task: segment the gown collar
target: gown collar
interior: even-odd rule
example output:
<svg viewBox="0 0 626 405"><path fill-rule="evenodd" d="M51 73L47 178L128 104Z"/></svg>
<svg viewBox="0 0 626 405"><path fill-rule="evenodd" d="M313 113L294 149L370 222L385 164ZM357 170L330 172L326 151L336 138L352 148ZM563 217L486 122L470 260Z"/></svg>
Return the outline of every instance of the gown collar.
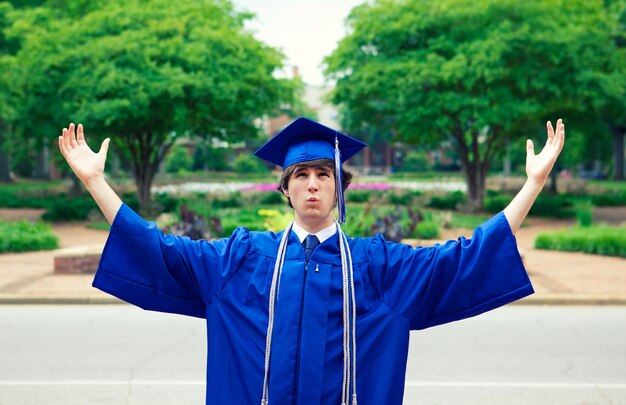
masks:
<svg viewBox="0 0 626 405"><path fill-rule="evenodd" d="M313 234L319 239L320 243L322 243L327 239L334 235L338 231L334 222L328 227L318 232ZM306 230L294 222L292 227L292 231L296 233L301 243L302 243L309 234Z"/></svg>
<svg viewBox="0 0 626 405"><path fill-rule="evenodd" d="M341 260L338 235L335 227L335 232L316 247L311 257L311 261L319 263L324 263L336 266L341 266ZM303 246L296 232L290 232L286 255L286 260L305 260L305 255ZM278 235L282 237L283 230ZM334 228L336 225L332 224Z"/></svg>

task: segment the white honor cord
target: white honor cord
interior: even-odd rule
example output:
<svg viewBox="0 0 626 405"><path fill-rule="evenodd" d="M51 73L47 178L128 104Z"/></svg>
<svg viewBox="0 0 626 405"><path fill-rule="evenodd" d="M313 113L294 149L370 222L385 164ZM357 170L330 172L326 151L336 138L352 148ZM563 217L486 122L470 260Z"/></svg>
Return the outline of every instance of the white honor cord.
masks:
<svg viewBox="0 0 626 405"><path fill-rule="evenodd" d="M354 281L352 259L347 239L339 224L336 221L339 243L342 269L343 321L343 343L344 361L342 395L342 405L348 405L350 398L350 386L352 386L352 405L357 405L356 386L356 304L354 288ZM284 231L277 253L277 258L274 269L270 291L268 315L268 324L266 338L265 363L265 372L261 405L269 405L269 367L271 355L271 349L275 307L277 301L280 284L280 277L284 263L289 236L293 223L293 221Z"/></svg>
<svg viewBox="0 0 626 405"><path fill-rule="evenodd" d="M341 234L341 229L337 224L337 231L339 239L342 273L342 293L343 301L342 305L343 325L343 368L342 391L342 398L341 405L347 405L347 401L349 389L349 384L348 380L350 363L349 358L349 344L348 333L349 329L348 306L348 294L346 293L348 288L347 277L347 265L345 252L345 248Z"/></svg>
<svg viewBox="0 0 626 405"><path fill-rule="evenodd" d="M270 290L268 316L268 324L266 336L265 365L263 391L261 405L268 405L269 399L268 379L269 373L269 368L271 353L271 348L273 328L275 304L278 297L279 278L284 262L289 235L293 224L293 220L283 233L277 254L277 257L272 278L272 282Z"/></svg>
<svg viewBox="0 0 626 405"><path fill-rule="evenodd" d="M351 354L352 362L351 366L352 370L352 384L353 390L352 401L352 405L357 405L356 382L356 361L357 357L356 350L356 304L354 284L354 277L353 264L351 254L346 236L342 230L341 234L344 240L347 254L347 258L349 262L349 277L352 309L351 331L352 335L352 352Z"/></svg>
<svg viewBox="0 0 626 405"><path fill-rule="evenodd" d="M343 232L339 224L337 223L341 256L342 268L343 287L344 339L344 374L342 392L342 404L348 405L350 400L350 386L352 386L352 405L357 405L356 384L356 304L354 288L354 276L352 259L347 238Z"/></svg>

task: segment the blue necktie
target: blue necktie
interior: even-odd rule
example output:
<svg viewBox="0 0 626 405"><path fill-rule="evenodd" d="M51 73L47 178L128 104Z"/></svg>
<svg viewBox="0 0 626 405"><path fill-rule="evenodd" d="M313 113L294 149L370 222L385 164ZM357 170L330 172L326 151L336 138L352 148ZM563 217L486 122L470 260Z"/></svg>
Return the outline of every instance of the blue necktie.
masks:
<svg viewBox="0 0 626 405"><path fill-rule="evenodd" d="M304 243L304 249L305 253L306 263L308 263L312 254L314 250L320 243L319 239L314 235L310 234L305 238Z"/></svg>

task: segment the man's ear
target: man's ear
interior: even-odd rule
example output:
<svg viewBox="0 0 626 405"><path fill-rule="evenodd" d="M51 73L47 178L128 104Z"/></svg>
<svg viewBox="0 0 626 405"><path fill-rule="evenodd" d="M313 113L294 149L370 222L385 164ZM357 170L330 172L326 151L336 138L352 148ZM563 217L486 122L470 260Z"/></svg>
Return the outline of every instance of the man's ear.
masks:
<svg viewBox="0 0 626 405"><path fill-rule="evenodd" d="M288 198L289 198L289 194L288 189L284 189L283 187L282 191L283 195Z"/></svg>

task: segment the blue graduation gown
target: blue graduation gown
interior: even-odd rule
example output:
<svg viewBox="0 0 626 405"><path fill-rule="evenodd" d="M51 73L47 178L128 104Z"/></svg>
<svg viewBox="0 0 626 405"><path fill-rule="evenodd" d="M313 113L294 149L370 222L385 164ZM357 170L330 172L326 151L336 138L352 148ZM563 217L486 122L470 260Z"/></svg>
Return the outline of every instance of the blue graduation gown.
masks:
<svg viewBox="0 0 626 405"><path fill-rule="evenodd" d="M282 233L255 232L239 227L230 238L209 242L162 234L153 223L145 221L124 204L113 222L93 285L106 292L145 309L206 318L208 342L206 404L258 404L262 396L269 293L276 256ZM359 404L402 404L410 330L425 328L477 315L528 295L533 291L506 218L500 213L476 229L471 239L462 238L433 247L423 248L388 242L382 236L348 239L353 259L357 315L357 391ZM269 404L340 404L343 367L342 332L342 280L337 233L315 249L305 272L305 254L297 236L293 231L289 238L276 311L270 369Z"/></svg>

